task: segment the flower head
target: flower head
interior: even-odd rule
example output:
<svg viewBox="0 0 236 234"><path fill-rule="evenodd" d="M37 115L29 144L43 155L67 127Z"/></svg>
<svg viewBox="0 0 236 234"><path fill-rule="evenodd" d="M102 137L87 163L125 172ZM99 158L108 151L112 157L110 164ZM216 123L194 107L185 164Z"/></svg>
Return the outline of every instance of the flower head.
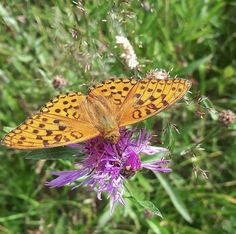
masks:
<svg viewBox="0 0 236 234"><path fill-rule="evenodd" d="M123 52L121 55L121 59L122 57L126 62L129 68L130 67L132 69L136 68L139 64L137 57L133 48L129 41L126 37L120 36L116 36L116 44L120 46Z"/></svg>
<svg viewBox="0 0 236 234"><path fill-rule="evenodd" d="M125 202L123 198L124 190L124 180L128 179L134 175L135 173L143 168L149 169L153 171L164 172L170 172L171 170L163 166L170 160L164 160L162 159L157 161L142 163L139 154L143 153L144 154L151 155L159 153L165 153L169 151L165 148L149 146L150 134L145 131L144 129L140 131L138 139L134 137L135 130L120 129L120 138L117 144L113 145L101 137L97 137L80 144L72 145L69 147L79 147L81 152L85 155L82 161L76 164L80 167L76 170L56 172L52 172L52 174L57 175L57 178L47 183L48 186L53 187L60 187L74 182L80 178L84 180L78 185L73 186L76 187L83 185L96 190L98 199L101 199L101 193L106 192L111 201L111 212L113 209L115 204L119 202L125 206Z"/></svg>
<svg viewBox="0 0 236 234"><path fill-rule="evenodd" d="M235 122L236 118L236 115L230 110L224 110L220 112L219 115L219 122L225 126L227 127L231 124Z"/></svg>

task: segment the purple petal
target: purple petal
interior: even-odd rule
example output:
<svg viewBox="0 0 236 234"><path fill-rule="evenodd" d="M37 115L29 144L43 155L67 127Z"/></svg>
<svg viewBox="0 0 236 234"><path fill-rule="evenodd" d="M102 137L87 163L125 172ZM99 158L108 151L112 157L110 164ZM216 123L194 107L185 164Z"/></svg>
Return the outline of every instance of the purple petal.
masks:
<svg viewBox="0 0 236 234"><path fill-rule="evenodd" d="M160 153L165 153L169 152L169 150L165 148L162 147L148 146L142 150L142 152L143 154L152 155Z"/></svg>
<svg viewBox="0 0 236 234"><path fill-rule="evenodd" d="M74 170L70 171L54 172L51 172L51 174L59 176L57 178L49 182L46 182L46 185L52 187L60 187L71 183L75 181L79 178L87 174L89 172L86 170L83 171L79 170Z"/></svg>
<svg viewBox="0 0 236 234"><path fill-rule="evenodd" d="M145 163L142 164L142 167L156 172L162 172L166 173L167 172L171 172L172 170L168 168L165 167L166 164L170 162L170 160L159 160L157 161Z"/></svg>

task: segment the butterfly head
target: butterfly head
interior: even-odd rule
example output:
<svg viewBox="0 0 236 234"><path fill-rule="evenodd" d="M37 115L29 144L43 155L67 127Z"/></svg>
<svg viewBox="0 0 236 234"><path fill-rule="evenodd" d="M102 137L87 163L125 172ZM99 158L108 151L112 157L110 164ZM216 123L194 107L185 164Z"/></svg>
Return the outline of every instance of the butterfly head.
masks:
<svg viewBox="0 0 236 234"><path fill-rule="evenodd" d="M105 135L104 138L110 142L112 144L117 144L119 140L120 136L120 135L119 131L115 130L114 130L110 132Z"/></svg>

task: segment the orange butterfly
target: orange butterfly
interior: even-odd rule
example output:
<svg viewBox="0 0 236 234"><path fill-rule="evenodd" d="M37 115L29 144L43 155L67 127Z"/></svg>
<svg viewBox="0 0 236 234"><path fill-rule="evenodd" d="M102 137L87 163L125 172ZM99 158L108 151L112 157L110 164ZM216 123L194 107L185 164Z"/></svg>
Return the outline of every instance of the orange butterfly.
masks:
<svg viewBox="0 0 236 234"><path fill-rule="evenodd" d="M107 80L90 88L89 93L87 96L74 92L57 96L50 101L37 113L28 118L20 125L5 136L2 143L8 147L20 149L32 149L47 148L67 145L84 141L100 135L102 136L113 144L117 143L119 139L119 128L131 124L139 122L158 113L174 103L182 97L190 88L191 82L184 79L177 78L164 80L150 79L144 79L138 81L134 79L115 79Z"/></svg>

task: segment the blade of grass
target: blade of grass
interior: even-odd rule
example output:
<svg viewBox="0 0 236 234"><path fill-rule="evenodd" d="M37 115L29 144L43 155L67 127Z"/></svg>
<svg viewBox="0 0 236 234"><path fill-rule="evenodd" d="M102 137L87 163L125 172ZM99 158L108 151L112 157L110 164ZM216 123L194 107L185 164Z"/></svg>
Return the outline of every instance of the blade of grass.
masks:
<svg viewBox="0 0 236 234"><path fill-rule="evenodd" d="M164 176L159 173L154 173L159 180L162 185L168 194L173 204L177 210L181 215L187 222L192 223L192 219L183 201L177 191L177 190L174 189L165 178Z"/></svg>

